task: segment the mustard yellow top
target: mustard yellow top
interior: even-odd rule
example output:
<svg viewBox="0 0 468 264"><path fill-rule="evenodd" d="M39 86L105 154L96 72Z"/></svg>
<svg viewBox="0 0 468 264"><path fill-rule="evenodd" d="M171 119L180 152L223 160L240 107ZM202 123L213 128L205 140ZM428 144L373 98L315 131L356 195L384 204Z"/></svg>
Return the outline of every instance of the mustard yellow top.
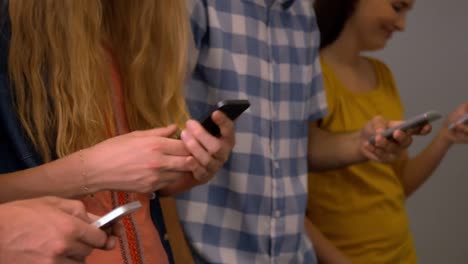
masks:
<svg viewBox="0 0 468 264"><path fill-rule="evenodd" d="M330 241L357 264L382 263L397 264L416 263L417 261L407 216L404 205L405 201L404 191L396 171L397 164L390 165L373 162L368 162L341 169L319 173L309 173L309 182L308 216ZM403 110L393 77L386 65L374 59L368 58L373 65L377 76L378 84L376 88L368 92L355 93L349 90L339 81L329 66L322 60L323 74L329 112L321 124L322 128L332 132L349 132L361 129L365 123L376 115L380 115L391 120L399 120L403 118Z"/></svg>

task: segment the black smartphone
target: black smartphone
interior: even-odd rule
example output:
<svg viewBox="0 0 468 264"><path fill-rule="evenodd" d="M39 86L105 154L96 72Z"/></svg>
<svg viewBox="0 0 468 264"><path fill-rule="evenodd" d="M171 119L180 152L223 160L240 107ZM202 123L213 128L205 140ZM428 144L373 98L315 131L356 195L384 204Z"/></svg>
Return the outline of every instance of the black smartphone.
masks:
<svg viewBox="0 0 468 264"><path fill-rule="evenodd" d="M214 136L219 137L220 135L220 131L219 127L215 124L211 118L212 113L217 110L221 111L229 118L234 121L237 118L247 109L250 107L250 103L248 100L240 99L235 99L233 100L223 100L218 102L200 122L204 128Z"/></svg>
<svg viewBox="0 0 468 264"><path fill-rule="evenodd" d="M427 112L422 114L414 117L408 120L397 126L387 129L381 134L389 140L394 140L393 136L393 132L397 130L401 130L405 132L407 132L411 130L412 129L422 129L423 126L436 120L441 118L443 116L442 115L435 111L429 111ZM370 144L375 144L375 136L372 136L369 140Z"/></svg>

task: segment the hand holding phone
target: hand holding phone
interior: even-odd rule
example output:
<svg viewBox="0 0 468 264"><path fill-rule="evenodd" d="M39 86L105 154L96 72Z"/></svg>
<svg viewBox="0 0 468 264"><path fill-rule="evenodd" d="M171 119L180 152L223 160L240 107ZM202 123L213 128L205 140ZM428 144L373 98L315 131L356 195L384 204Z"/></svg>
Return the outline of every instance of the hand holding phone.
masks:
<svg viewBox="0 0 468 264"><path fill-rule="evenodd" d="M388 129L383 132L382 134L386 139L390 140L394 140L393 135L393 133L397 130L402 130L403 132L407 132L412 130L415 129L422 129L425 125L441 118L443 116L442 115L435 111L429 111L427 112L409 119L401 124L397 126ZM375 137L377 136L373 135L369 140L370 144L375 144Z"/></svg>
<svg viewBox="0 0 468 264"><path fill-rule="evenodd" d="M201 124L207 131L214 136L219 137L220 135L220 130L218 126L214 122L211 117L214 111L218 110L223 112L229 119L234 120L242 114L245 110L249 108L250 104L249 100L244 100L238 99L240 100L225 100L219 101L207 115L202 119Z"/></svg>
<svg viewBox="0 0 468 264"><path fill-rule="evenodd" d="M126 216L134 212L142 206L140 202L138 201L134 201L121 206L114 209L91 224L93 225L103 230L104 230L112 226L113 224L121 219Z"/></svg>
<svg viewBox="0 0 468 264"><path fill-rule="evenodd" d="M451 130L455 129L456 125L459 124L468 124L468 114L466 114L464 115L456 120L457 121L452 122L448 127L449 130Z"/></svg>

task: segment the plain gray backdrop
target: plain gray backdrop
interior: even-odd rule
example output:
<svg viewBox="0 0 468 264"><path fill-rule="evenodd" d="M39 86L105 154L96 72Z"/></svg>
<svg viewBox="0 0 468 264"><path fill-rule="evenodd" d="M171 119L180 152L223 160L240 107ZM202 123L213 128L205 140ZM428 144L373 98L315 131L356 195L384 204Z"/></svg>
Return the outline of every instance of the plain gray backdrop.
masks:
<svg viewBox="0 0 468 264"><path fill-rule="evenodd" d="M396 33L384 51L372 54L387 63L395 77L405 109L406 118L430 110L436 110L445 115L451 112L460 104L468 101L468 1L422 0L416 2L413 10L409 13L406 31L402 33ZM420 263L437 264L468 263L468 145L456 145L449 151L442 163L429 180L414 194L408 200L407 207ZM423 138L417 138L409 151L413 156L426 146L438 131L442 121L437 121L431 134Z"/></svg>

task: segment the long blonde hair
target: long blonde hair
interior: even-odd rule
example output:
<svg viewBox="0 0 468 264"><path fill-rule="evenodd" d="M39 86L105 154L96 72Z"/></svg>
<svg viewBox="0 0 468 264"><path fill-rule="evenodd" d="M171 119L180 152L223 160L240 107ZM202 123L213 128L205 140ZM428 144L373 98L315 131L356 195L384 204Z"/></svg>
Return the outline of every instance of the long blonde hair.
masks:
<svg viewBox="0 0 468 264"><path fill-rule="evenodd" d="M14 89L16 107L22 124L28 136L45 161L49 161L54 156L60 157L97 143L116 133L110 85L110 73L105 46L109 46L119 65L121 74L125 100L125 107L130 129L135 130L164 126L174 122L181 126L188 116L183 95L183 80L186 72L188 31L185 0L78 0L16 0L10 2L10 13L12 29L9 56L9 73Z"/></svg>

